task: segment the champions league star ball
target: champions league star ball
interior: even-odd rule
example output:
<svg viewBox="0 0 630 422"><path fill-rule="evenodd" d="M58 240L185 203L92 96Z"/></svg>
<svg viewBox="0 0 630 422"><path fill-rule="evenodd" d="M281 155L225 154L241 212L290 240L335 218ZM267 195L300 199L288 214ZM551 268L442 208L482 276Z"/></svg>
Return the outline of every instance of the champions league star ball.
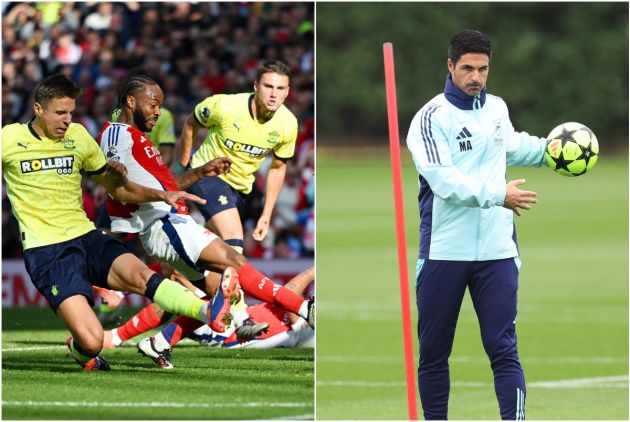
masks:
<svg viewBox="0 0 630 422"><path fill-rule="evenodd" d="M578 176L584 174L594 166L597 161L599 150L598 142L594 133L587 127L579 123L573 122L569 122L560 125L553 129L547 137L548 141L545 153L545 158L549 166L556 172L565 176Z"/></svg>

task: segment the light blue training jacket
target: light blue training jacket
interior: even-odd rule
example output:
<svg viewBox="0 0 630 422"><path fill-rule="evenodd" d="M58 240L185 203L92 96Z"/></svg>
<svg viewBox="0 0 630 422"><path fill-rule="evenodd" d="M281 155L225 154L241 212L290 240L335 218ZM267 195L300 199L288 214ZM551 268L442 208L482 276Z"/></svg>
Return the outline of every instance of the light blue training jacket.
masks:
<svg viewBox="0 0 630 422"><path fill-rule="evenodd" d="M407 144L419 173L420 244L419 259L466 261L496 260L518 256L518 252L513 211L502 207L506 192L506 166L539 166L543 165L546 139L528 135L524 132L515 132L505 102L500 98L486 93L485 89L477 96L469 96L454 85L449 73L446 82L444 92L433 98L416 114L411 123L407 138Z"/></svg>

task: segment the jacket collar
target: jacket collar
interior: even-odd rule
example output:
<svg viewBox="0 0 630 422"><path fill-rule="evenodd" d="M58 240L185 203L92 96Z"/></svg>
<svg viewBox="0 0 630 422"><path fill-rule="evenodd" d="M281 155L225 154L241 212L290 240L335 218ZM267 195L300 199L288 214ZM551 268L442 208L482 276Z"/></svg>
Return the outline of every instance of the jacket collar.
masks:
<svg viewBox="0 0 630 422"><path fill-rule="evenodd" d="M447 100L459 109L468 110L480 109L484 106L486 99L486 87L481 91L479 95L475 96L470 96L454 85L450 72L446 79L444 94Z"/></svg>

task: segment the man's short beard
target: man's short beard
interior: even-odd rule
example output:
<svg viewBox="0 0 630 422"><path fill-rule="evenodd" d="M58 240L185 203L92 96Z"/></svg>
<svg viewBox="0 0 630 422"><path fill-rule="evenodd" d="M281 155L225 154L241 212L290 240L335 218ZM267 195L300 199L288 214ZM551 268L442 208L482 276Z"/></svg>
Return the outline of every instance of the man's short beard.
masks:
<svg viewBox="0 0 630 422"><path fill-rule="evenodd" d="M151 129L147 127L147 123L148 119L147 119L143 116L139 110L134 110L133 113L133 120L138 129L142 131L143 132L149 132L152 130Z"/></svg>

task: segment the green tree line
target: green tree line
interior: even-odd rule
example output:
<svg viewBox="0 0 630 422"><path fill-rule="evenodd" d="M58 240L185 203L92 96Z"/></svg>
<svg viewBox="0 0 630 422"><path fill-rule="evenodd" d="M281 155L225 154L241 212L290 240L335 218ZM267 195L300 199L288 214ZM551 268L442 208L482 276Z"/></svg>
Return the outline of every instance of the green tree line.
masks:
<svg viewBox="0 0 630 422"><path fill-rule="evenodd" d="M411 119L421 106L442 91L447 73L446 64L448 42L457 31L467 28L480 30L491 38L493 53L487 91L506 100L515 129L545 137L552 128L563 122L576 121L589 126L597 135L603 150L616 149L628 143L628 3L478 3L426 3L321 3L317 5L316 52L318 145L345 142L369 143L386 142L387 122L382 45L392 41L394 50L400 135L404 142Z"/></svg>

